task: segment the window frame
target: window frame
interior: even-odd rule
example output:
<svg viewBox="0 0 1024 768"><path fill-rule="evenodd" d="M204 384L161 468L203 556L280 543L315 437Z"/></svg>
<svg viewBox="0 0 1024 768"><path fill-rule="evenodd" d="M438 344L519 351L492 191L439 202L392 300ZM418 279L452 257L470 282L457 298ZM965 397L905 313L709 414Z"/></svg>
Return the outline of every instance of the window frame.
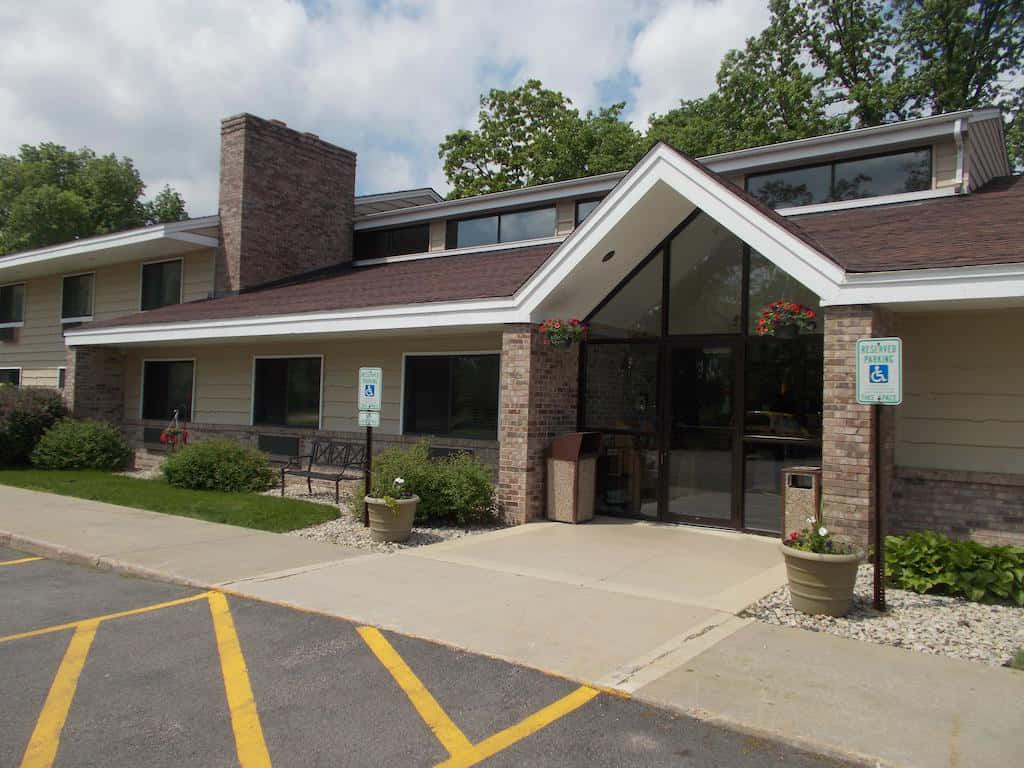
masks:
<svg viewBox="0 0 1024 768"><path fill-rule="evenodd" d="M185 270L184 265L184 257L180 256L179 257L163 258L140 263L139 271L138 304L139 311L151 311L168 306L176 306L184 303ZM167 304L147 310L143 309L144 283L144 279L145 267L158 264L170 263L175 261L181 264L180 272L181 276L179 284L179 294L177 304Z"/></svg>
<svg viewBox="0 0 1024 768"><path fill-rule="evenodd" d="M355 261L373 261L413 256L430 252L430 221L427 221L375 229L359 230L354 233L353 250L353 257ZM420 228L426 228L426 246L424 250L404 253L395 253L393 248L394 232ZM388 246L383 255L375 255L367 256L358 254L355 242L360 235L369 236L379 236L387 233Z"/></svg>
<svg viewBox="0 0 1024 768"><path fill-rule="evenodd" d="M60 294L58 307L60 320L61 324L88 322L93 320L95 312L96 272L94 271L81 272L65 274L61 276ZM65 281L70 278L82 277L91 275L92 279L90 287L89 306L89 314L83 316L63 317L63 302L65 287Z"/></svg>
<svg viewBox="0 0 1024 768"><path fill-rule="evenodd" d="M62 390L66 389L66 383L67 385L66 376L66 367L62 366L57 368L58 374L58 389ZM141 383L140 385L140 395L141 393Z"/></svg>
<svg viewBox="0 0 1024 768"><path fill-rule="evenodd" d="M192 368L191 407L188 422L194 422L194 418L196 411L196 397L197 363L196 358L174 357L155 358L147 357L142 360L140 366L139 393L139 402L138 413L140 421L158 421L155 419L146 419L143 415L144 411L145 393L145 367L148 362L191 362Z"/></svg>
<svg viewBox="0 0 1024 768"><path fill-rule="evenodd" d="M319 430L323 429L325 372L325 354L299 354L257 355L253 354L251 365L249 423L249 427L266 427L276 429L314 429ZM267 424L255 422L255 398L256 362L262 359L320 359L320 369L318 401L318 419L316 427L299 427L281 424Z"/></svg>
<svg viewBox="0 0 1024 768"><path fill-rule="evenodd" d="M22 307L21 320L13 322L0 322L0 329L19 328L24 327L24 320L26 312L27 296L27 281L19 281L15 282L0 284L0 289L4 288L22 286Z"/></svg>
<svg viewBox="0 0 1024 768"><path fill-rule="evenodd" d="M517 242L532 242L556 236L558 224L557 213L557 202L546 203L481 213L463 217L445 220L445 249L449 250L461 248L483 248ZM554 213L554 225L551 234L525 240L507 241L501 241L501 230L502 218L507 215L530 212L551 209ZM492 243L485 243L469 246L458 246L458 223L489 218L497 217L496 241ZM454 230L455 244L449 243L449 236Z"/></svg>
<svg viewBox="0 0 1024 768"><path fill-rule="evenodd" d="M497 441L500 435L500 420L502 404L502 368L501 361L502 353L500 349L465 351L439 351L403 352L402 357L400 385L399 416L399 435L425 435L434 433L406 432L405 415L406 378L407 360L411 357L455 357L478 356L497 356L499 368L498 387L498 400L497 405L499 420L498 429L494 441ZM440 434L436 437L454 440L488 440L485 438L463 438Z"/></svg>
<svg viewBox="0 0 1024 768"><path fill-rule="evenodd" d="M579 205L595 202L599 204L603 200L606 195L601 196L592 196L584 198L580 198L574 201L574 229L580 226L585 220L581 220L579 217Z"/></svg>
<svg viewBox="0 0 1024 768"><path fill-rule="evenodd" d="M19 366L0 366L0 372L17 371L18 382L12 386L18 387L22 387L23 368ZM0 384L0 386L4 386L8 384Z"/></svg>
<svg viewBox="0 0 1024 768"><path fill-rule="evenodd" d="M935 144L911 146L863 155L858 154L819 160L791 166L787 165L768 170L744 174L744 191L750 194L749 183L750 179L790 171L796 171L819 167L827 167L829 174L829 200L809 203L805 205L824 205L855 200L867 200L886 196L880 195L839 200L834 197L837 164L846 162L870 160L927 150L929 154L929 171L930 185L927 189L935 189ZM776 210L796 209L807 206L793 205L784 209L772 208ZM914 194L912 191L893 194ZM771 207L766 201L760 201Z"/></svg>

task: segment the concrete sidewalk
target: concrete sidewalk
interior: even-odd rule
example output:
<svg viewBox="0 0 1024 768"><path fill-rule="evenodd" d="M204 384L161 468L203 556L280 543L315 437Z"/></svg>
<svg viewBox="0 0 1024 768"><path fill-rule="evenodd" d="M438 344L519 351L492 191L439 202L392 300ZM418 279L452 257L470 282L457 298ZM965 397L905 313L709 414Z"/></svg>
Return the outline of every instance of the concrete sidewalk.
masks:
<svg viewBox="0 0 1024 768"><path fill-rule="evenodd" d="M531 524L390 555L368 554L301 539L0 486L0 545L193 585L220 587L242 595L373 624L628 693L653 704L873 765L978 766L1015 764L1024 747L1024 674L740 619L734 614L783 582L784 574L774 540L686 527L606 520L578 527L547 523Z"/></svg>

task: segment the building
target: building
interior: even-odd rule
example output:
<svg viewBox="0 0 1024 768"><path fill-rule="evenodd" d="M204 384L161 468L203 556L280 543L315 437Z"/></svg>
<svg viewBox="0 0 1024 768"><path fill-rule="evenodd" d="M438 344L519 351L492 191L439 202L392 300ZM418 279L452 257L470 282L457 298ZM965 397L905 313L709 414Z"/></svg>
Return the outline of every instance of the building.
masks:
<svg viewBox="0 0 1024 768"><path fill-rule="evenodd" d="M928 528L993 542L1024 542L1024 253L1020 241L1024 186L1009 168L1000 112L985 108L693 159L661 143L628 171L446 202L430 189L355 197L355 154L279 122L242 114L222 121L219 215L84 240L0 258L0 376L13 383L62 385L74 413L117 421L140 451L150 450L175 409L198 435L224 434L279 454L293 454L314 435L360 440L356 408L356 369L382 367L384 406L376 447L427 439L436 447L470 449L495 466L501 512L509 521L524 522L543 514L545 449L553 435L581 428L604 433L598 507L605 513L778 533L781 467L820 463L829 525L851 539L865 543L876 486L894 531ZM897 334L904 339L905 401L873 421L871 408L854 402L854 345L857 338ZM816 313L817 327L762 337L756 319L778 299L796 302ZM587 343L562 350L544 344L536 324L549 318L587 318L592 331ZM872 461L874 435L880 436L881 461Z"/></svg>

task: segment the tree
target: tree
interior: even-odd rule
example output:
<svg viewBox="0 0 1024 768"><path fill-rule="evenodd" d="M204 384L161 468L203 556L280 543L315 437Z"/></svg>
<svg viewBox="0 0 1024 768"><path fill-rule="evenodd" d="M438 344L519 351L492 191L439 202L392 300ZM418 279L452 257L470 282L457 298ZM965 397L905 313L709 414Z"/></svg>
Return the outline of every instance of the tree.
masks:
<svg viewBox="0 0 1024 768"><path fill-rule="evenodd" d="M624 102L581 116L563 93L543 88L539 80L530 80L513 90L493 89L480 99L479 126L473 131L462 129L446 136L438 152L452 190L449 197L454 198L493 192L627 168L643 153L640 134L620 119Z"/></svg>
<svg viewBox="0 0 1024 768"><path fill-rule="evenodd" d="M145 187L131 159L112 155L98 156L88 147L73 152L60 145L44 142L37 146L23 145L16 156L0 155L0 253L7 253L140 226L157 221L178 220L186 216L182 196L167 186L152 203L143 203L140 199Z"/></svg>

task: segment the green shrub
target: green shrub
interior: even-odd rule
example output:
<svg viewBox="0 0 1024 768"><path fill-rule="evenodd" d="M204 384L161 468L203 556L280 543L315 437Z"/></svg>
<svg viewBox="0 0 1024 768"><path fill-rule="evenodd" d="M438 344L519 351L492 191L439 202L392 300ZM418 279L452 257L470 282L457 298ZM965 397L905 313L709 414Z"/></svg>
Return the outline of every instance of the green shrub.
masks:
<svg viewBox="0 0 1024 768"><path fill-rule="evenodd" d="M67 419L56 423L43 434L31 455L32 464L41 469L64 470L94 469L103 470L120 470L130 463L131 450L119 430L106 422L91 420L80 421Z"/></svg>
<svg viewBox="0 0 1024 768"><path fill-rule="evenodd" d="M430 460L427 444L418 444L407 448L391 448L374 457L371 486L375 493L382 493L391 488L396 477L404 478L404 488L420 497L415 519L419 522L452 522L462 525L493 522L495 509L494 488L490 478L490 468L475 456L464 452L448 458ZM361 491L352 495L349 505L351 513L358 518L362 516L363 495Z"/></svg>
<svg viewBox="0 0 1024 768"><path fill-rule="evenodd" d="M973 541L956 540L933 532L923 532L901 537L887 536L885 574L887 579L893 586L921 593L929 592L963 597L976 602L1012 602L1024 606L1024 547L998 546L986 546Z"/></svg>
<svg viewBox="0 0 1024 768"><path fill-rule="evenodd" d="M253 448L235 441L224 439L207 439L190 444L169 455L162 465L163 474L171 485L190 489L232 491L265 491L273 485L275 474L266 455Z"/></svg>
<svg viewBox="0 0 1024 768"><path fill-rule="evenodd" d="M0 466L28 464L33 449L46 430L68 413L59 390L42 388L25 388L0 385Z"/></svg>
<svg viewBox="0 0 1024 768"><path fill-rule="evenodd" d="M1014 669L1024 671L1024 648L1020 648L1017 652L1014 657L1010 662L1010 667Z"/></svg>

